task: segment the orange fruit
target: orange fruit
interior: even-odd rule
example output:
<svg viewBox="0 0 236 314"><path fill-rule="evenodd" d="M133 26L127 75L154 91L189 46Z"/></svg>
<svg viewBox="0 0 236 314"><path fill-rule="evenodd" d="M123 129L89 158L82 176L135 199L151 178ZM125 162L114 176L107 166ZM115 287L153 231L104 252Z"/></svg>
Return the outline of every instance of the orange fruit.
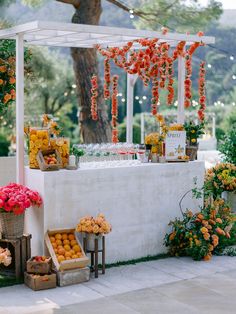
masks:
<svg viewBox="0 0 236 314"><path fill-rule="evenodd" d="M69 234L68 237L69 240L75 240L75 236L73 234Z"/></svg>
<svg viewBox="0 0 236 314"><path fill-rule="evenodd" d="M52 243L52 245L54 249L57 248L57 244L55 243L56 242Z"/></svg>
<svg viewBox="0 0 236 314"><path fill-rule="evenodd" d="M51 236L50 235L50 239L51 243L55 242L55 237Z"/></svg>
<svg viewBox="0 0 236 314"><path fill-rule="evenodd" d="M64 248L66 251L70 251L71 249L70 245L66 244L65 246L64 244Z"/></svg>
<svg viewBox="0 0 236 314"><path fill-rule="evenodd" d="M72 259L74 259L78 258L76 254L74 255L72 255Z"/></svg>
<svg viewBox="0 0 236 314"><path fill-rule="evenodd" d="M73 249L76 253L81 251L80 247L78 246L80 245L75 245L74 244Z"/></svg>
<svg viewBox="0 0 236 314"><path fill-rule="evenodd" d="M62 245L62 241L58 239L56 241L57 246L58 245Z"/></svg>
<svg viewBox="0 0 236 314"><path fill-rule="evenodd" d="M75 251L74 250L70 250L71 256L75 254Z"/></svg>
<svg viewBox="0 0 236 314"><path fill-rule="evenodd" d="M55 235L55 239L60 240L61 240L62 236L62 235L58 233L58 234Z"/></svg>
<svg viewBox="0 0 236 314"><path fill-rule="evenodd" d="M77 241L75 240L71 240L70 243L72 247L75 245L77 245Z"/></svg>
<svg viewBox="0 0 236 314"><path fill-rule="evenodd" d="M67 240L67 234L62 234L62 240Z"/></svg>
<svg viewBox="0 0 236 314"><path fill-rule="evenodd" d="M78 258L80 258L84 255L82 253L77 253Z"/></svg>
<svg viewBox="0 0 236 314"><path fill-rule="evenodd" d="M58 251L59 249L63 249L65 248L61 245L57 246Z"/></svg>
<svg viewBox="0 0 236 314"><path fill-rule="evenodd" d="M63 244L66 245L66 244L70 245L70 241L66 239L64 241L63 239Z"/></svg>
<svg viewBox="0 0 236 314"><path fill-rule="evenodd" d="M65 255L65 249L64 248L60 248L59 250L58 248L58 254L61 255Z"/></svg>
<svg viewBox="0 0 236 314"><path fill-rule="evenodd" d="M71 253L67 251L65 253L65 257L71 257Z"/></svg>
<svg viewBox="0 0 236 314"><path fill-rule="evenodd" d="M58 257L58 261L59 263L65 260L65 257L63 255L59 255Z"/></svg>
<svg viewBox="0 0 236 314"><path fill-rule="evenodd" d="M58 250L56 249L54 249L55 254L59 253L58 252Z"/></svg>

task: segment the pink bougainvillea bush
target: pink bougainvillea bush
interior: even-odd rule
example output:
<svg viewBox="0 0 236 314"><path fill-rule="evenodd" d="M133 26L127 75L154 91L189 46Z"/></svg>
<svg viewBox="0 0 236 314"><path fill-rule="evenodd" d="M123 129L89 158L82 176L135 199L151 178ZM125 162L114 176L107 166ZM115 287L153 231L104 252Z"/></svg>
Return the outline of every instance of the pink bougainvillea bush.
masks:
<svg viewBox="0 0 236 314"><path fill-rule="evenodd" d="M11 183L6 186L0 187L0 212L12 212L16 215L19 215L24 213L26 209L30 207L31 206L36 206L40 207L42 204L42 199L38 192L32 190L22 185L14 183Z"/></svg>

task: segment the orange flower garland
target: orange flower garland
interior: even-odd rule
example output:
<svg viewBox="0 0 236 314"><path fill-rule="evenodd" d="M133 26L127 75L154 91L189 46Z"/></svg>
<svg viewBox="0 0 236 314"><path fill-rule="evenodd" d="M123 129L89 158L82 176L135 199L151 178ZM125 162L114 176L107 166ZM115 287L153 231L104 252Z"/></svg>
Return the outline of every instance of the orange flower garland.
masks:
<svg viewBox="0 0 236 314"><path fill-rule="evenodd" d="M118 92L118 75L114 75L112 79L112 85L113 83L112 90L112 106L111 110L112 118L112 142L114 143L118 143L118 133L117 126L118 108L118 102L117 98Z"/></svg>
<svg viewBox="0 0 236 314"><path fill-rule="evenodd" d="M200 121L204 121L205 115L206 104L205 87L205 72L206 74L205 66L205 62L201 62L200 66L199 75L199 100L200 108L198 111L198 116Z"/></svg>
<svg viewBox="0 0 236 314"><path fill-rule="evenodd" d="M110 67L109 58L106 58L104 61L104 99L106 100L110 98L110 81L111 83L110 76Z"/></svg>
<svg viewBox="0 0 236 314"><path fill-rule="evenodd" d="M91 115L93 120L97 120L98 119L97 104L97 98L98 94L97 87L98 89L97 76L95 75L93 75L91 81L92 88L91 89L92 96L91 99Z"/></svg>

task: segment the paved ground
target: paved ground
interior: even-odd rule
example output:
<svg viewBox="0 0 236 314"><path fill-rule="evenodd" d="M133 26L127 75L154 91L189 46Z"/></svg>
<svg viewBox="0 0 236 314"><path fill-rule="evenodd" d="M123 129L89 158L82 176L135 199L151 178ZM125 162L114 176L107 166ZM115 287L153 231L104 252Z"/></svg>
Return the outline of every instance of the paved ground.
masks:
<svg viewBox="0 0 236 314"><path fill-rule="evenodd" d="M39 314L84 314L111 314L134 314L140 313L147 314L186 313L191 314L200 313L207 314L236 313L236 257L215 257L209 262L195 262L188 258L172 258L109 269L106 274L96 279L91 279L88 283L44 291L34 292L23 285L0 289L0 314L26 314L30 313Z"/></svg>

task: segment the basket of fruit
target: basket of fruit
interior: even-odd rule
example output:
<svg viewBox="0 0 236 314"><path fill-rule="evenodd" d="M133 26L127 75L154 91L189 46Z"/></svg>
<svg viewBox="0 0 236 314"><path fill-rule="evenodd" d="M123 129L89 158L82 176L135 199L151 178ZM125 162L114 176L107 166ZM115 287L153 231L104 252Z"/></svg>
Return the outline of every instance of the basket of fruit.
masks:
<svg viewBox="0 0 236 314"><path fill-rule="evenodd" d="M66 270L86 267L89 263L89 260L84 251L79 241L75 235L75 229L62 229L58 230L49 230L45 235L45 243L50 254L56 270Z"/></svg>
<svg viewBox="0 0 236 314"><path fill-rule="evenodd" d="M37 159L40 169L40 170L45 171L50 171L59 170L62 166L62 161L60 153L56 150L54 149L51 149L47 150L41 150L38 152Z"/></svg>
<svg viewBox="0 0 236 314"><path fill-rule="evenodd" d="M49 274L51 271L52 263L52 259L51 257L43 256L37 256L30 258L27 262L27 271L28 273L41 274Z"/></svg>

